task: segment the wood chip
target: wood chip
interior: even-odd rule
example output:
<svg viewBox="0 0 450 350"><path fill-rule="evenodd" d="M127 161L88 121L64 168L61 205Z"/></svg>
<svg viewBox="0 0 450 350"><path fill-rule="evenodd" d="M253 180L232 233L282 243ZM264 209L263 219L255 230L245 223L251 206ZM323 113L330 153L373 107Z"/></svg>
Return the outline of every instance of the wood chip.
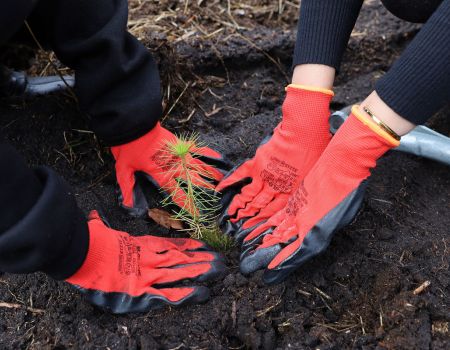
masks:
<svg viewBox="0 0 450 350"><path fill-rule="evenodd" d="M430 286L431 282L432 281L426 281L424 282L417 288L412 292L414 293L412 294L417 295L423 292L426 288Z"/></svg>
<svg viewBox="0 0 450 350"><path fill-rule="evenodd" d="M148 210L148 216L153 220L159 225L164 227L170 229L182 230L183 228L182 222L178 220L173 218L171 214L163 210L157 208L153 208Z"/></svg>

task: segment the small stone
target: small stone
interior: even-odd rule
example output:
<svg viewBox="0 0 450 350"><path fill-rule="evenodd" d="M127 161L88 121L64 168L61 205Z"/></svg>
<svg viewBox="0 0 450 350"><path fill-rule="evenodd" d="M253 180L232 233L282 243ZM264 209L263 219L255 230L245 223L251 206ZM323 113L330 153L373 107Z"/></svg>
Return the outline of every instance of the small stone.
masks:
<svg viewBox="0 0 450 350"><path fill-rule="evenodd" d="M159 349L161 348L160 345L151 335L144 335L140 337L140 345L141 349Z"/></svg>
<svg viewBox="0 0 450 350"><path fill-rule="evenodd" d="M227 288L228 288L232 287L235 283L236 279L234 275L233 274L229 274L228 277L227 275L223 281L224 286Z"/></svg>
<svg viewBox="0 0 450 350"><path fill-rule="evenodd" d="M241 274L240 273L236 275L236 282L235 282L237 287L242 287L248 284L248 279Z"/></svg>
<svg viewBox="0 0 450 350"><path fill-rule="evenodd" d="M264 333L264 334L262 338L262 348L265 350L270 350L275 348L276 344L276 336L275 332L273 328L271 328L268 332Z"/></svg>
<svg viewBox="0 0 450 350"><path fill-rule="evenodd" d="M320 342L318 338L313 336L309 334L308 333L305 337L304 341L305 345L310 346L308 347L313 347L319 344L319 342Z"/></svg>
<svg viewBox="0 0 450 350"><path fill-rule="evenodd" d="M383 228L377 235L380 240L385 241L391 240L395 236L395 232L387 228Z"/></svg>
<svg viewBox="0 0 450 350"><path fill-rule="evenodd" d="M340 319L339 318L333 311L327 309L325 312L325 316L329 322L336 322Z"/></svg>
<svg viewBox="0 0 450 350"><path fill-rule="evenodd" d="M320 288L321 287L323 287L327 285L327 283L322 273L318 271L319 272L315 272L312 279L314 284L315 285Z"/></svg>

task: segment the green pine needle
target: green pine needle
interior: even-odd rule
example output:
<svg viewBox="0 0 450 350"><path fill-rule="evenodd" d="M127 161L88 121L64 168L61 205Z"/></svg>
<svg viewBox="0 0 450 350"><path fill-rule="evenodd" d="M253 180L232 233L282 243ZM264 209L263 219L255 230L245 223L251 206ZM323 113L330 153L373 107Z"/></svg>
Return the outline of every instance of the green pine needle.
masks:
<svg viewBox="0 0 450 350"><path fill-rule="evenodd" d="M229 236L222 233L218 225L214 227L203 229L202 235L202 240L206 242L209 246L216 250L224 252L229 251L233 248L235 243L233 239Z"/></svg>
<svg viewBox="0 0 450 350"><path fill-rule="evenodd" d="M218 227L217 216L220 210L220 198L216 196L209 180L213 179L212 174L199 165L197 150L205 145L199 141L199 135L196 133L180 135L175 141L167 141L161 148L161 157L167 166L165 167L164 172L177 180L171 189L165 188L164 190L169 192L169 196L162 201L163 206L173 206L174 202L173 198L179 199L183 198L183 206L174 212L174 218L184 222L188 228L186 229L192 238L202 240L215 249L222 251L228 251L234 245L234 241L228 236L223 234Z"/></svg>

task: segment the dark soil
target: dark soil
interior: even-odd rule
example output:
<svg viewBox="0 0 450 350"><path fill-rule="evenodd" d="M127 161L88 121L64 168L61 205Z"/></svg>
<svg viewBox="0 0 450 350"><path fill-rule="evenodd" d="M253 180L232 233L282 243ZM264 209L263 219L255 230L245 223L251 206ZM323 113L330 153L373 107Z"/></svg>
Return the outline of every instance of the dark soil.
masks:
<svg viewBox="0 0 450 350"><path fill-rule="evenodd" d="M283 284L269 287L262 284L260 273L248 278L238 272L238 251L228 254L229 274L211 287L213 296L207 304L176 309L166 308L146 314L122 316L113 316L88 304L66 284L54 281L42 274L24 275L0 274L0 302L19 304L19 309L0 308L0 348L17 349L63 349L67 348L144 349L450 349L450 178L447 166L404 154L392 152L381 160L375 171L361 212L352 224L338 233L326 253L310 262ZM219 40L214 44L222 55L222 59L206 45L201 50L193 44L174 45L170 48L186 58L190 76L197 76L209 89L191 91L195 102L184 101L164 122L173 131L196 130L212 145L221 150L235 163L253 155L258 142L277 124L289 67L288 59L293 47L293 32L277 32L272 28L257 27L252 34L252 40L275 60L277 65L253 45ZM54 168L72 184L81 207L86 211L96 208L103 209L114 228L138 234L172 234L147 221L128 218L117 206L114 191L113 162L106 149L99 145L93 135L79 130L87 130L86 120L68 96L58 95L27 101L5 99L0 102L0 129L28 160L31 165L45 164ZM376 3L370 1L363 11L345 59L336 89L335 108L359 101L371 90L375 81L389 66L411 39L419 27L395 19ZM446 135L450 133L449 112L445 111L431 120L431 126ZM431 285L418 296L412 291L429 279ZM163 76L169 76L170 68L160 59ZM153 38L148 43L153 49L157 39ZM40 309L42 313L30 311L30 307ZM185 119L195 109L191 119Z"/></svg>

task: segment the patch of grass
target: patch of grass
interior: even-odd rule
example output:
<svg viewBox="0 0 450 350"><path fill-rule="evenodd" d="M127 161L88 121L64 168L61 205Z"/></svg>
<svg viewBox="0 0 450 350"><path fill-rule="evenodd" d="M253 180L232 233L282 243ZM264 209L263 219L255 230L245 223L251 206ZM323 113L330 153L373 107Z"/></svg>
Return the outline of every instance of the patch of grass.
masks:
<svg viewBox="0 0 450 350"><path fill-rule="evenodd" d="M212 184L213 178L212 174L198 161L200 149L206 145L199 141L199 135L195 133L181 135L174 141L170 141L166 142L162 149L163 155L170 177L178 179L172 187L164 189L171 195L162 202L163 206L172 206L178 204L174 214L174 218L183 222L187 225L187 230L192 238L198 239L202 240L215 249L222 251L227 251L233 246L234 242L229 236L222 234L217 222L217 216L221 209L220 202L220 198L216 195Z"/></svg>

